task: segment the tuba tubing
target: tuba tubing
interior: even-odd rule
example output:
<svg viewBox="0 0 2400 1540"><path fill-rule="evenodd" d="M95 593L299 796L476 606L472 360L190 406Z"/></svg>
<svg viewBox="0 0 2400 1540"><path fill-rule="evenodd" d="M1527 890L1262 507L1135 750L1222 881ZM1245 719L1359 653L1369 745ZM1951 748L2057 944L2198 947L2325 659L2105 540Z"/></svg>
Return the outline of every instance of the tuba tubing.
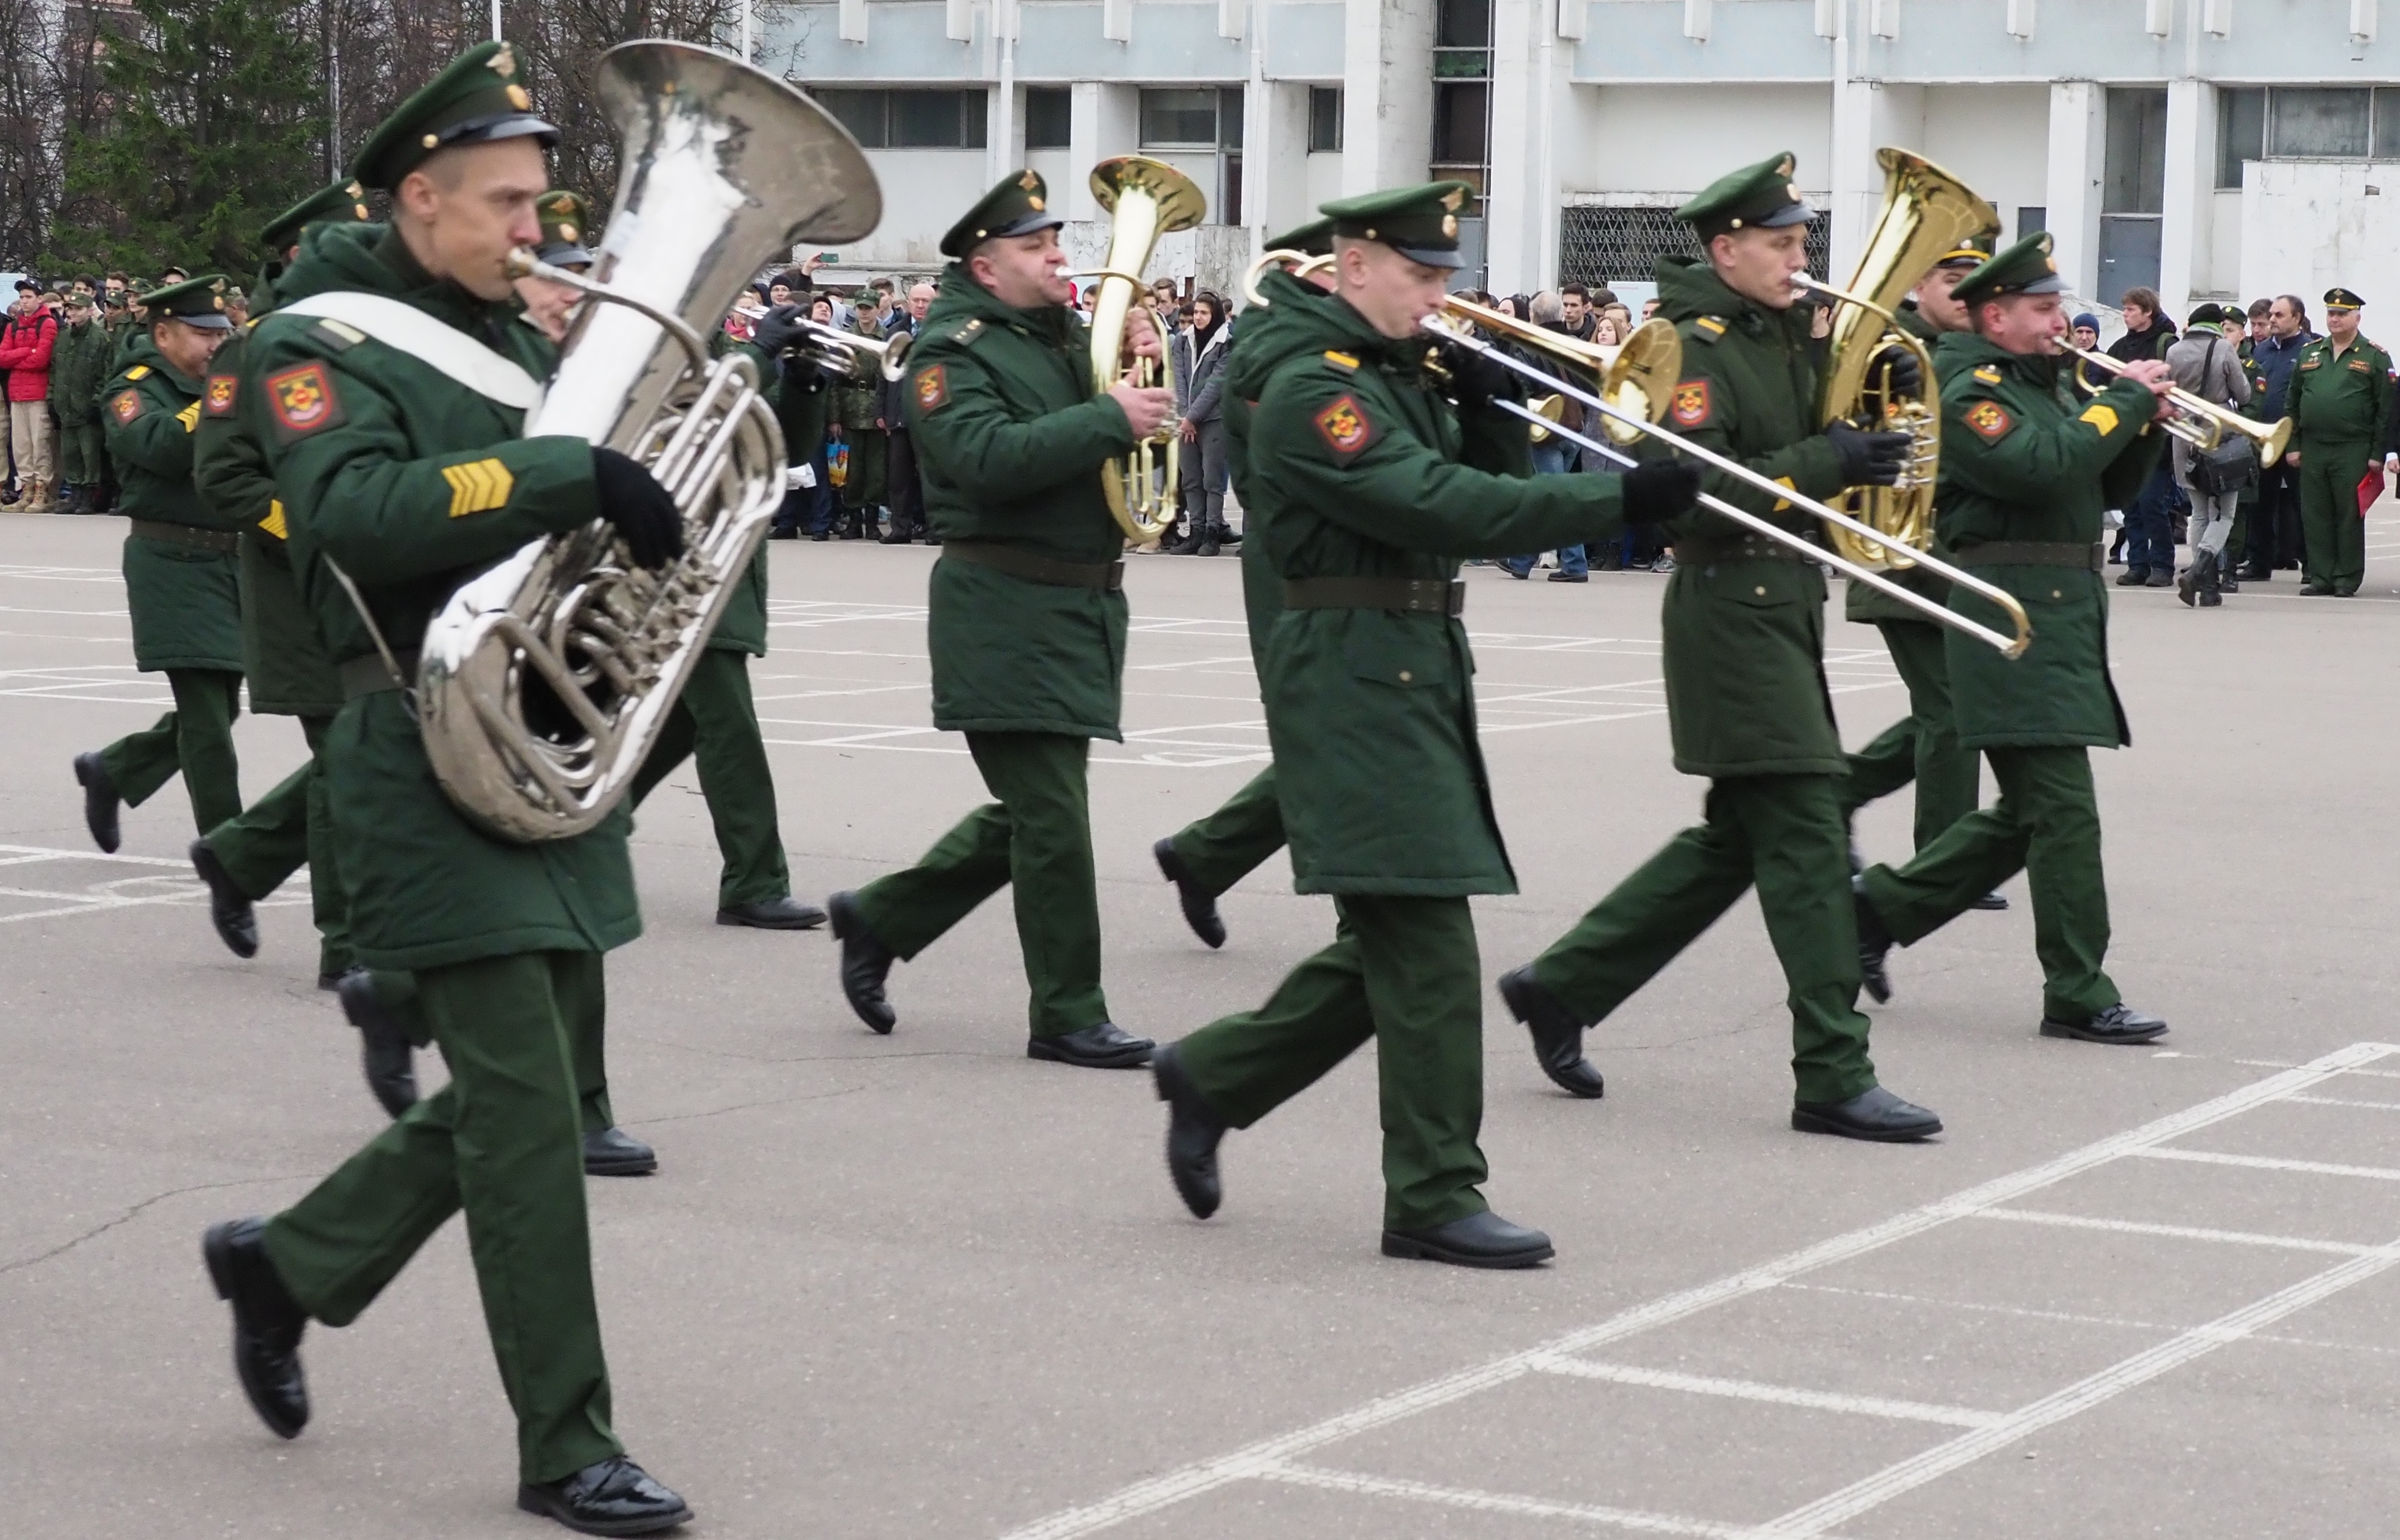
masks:
<svg viewBox="0 0 2400 1540"><path fill-rule="evenodd" d="M1112 215L1111 242L1101 267L1068 275L1099 279L1091 325L1090 358L1096 393L1107 393L1125 378L1145 388L1163 380L1172 388L1164 352L1168 339L1162 334L1160 359L1137 358L1130 372L1120 368L1132 309L1140 293L1141 277L1160 235L1192 228L1206 216L1206 198L1194 183L1167 164L1137 155L1101 161L1090 174L1090 187L1099 205ZM1136 443L1127 458L1108 458L1099 472L1110 512L1138 546L1154 543L1172 523L1180 454L1180 412L1172 412L1158 431ZM1155 473L1163 467L1167 490L1160 493Z"/></svg>

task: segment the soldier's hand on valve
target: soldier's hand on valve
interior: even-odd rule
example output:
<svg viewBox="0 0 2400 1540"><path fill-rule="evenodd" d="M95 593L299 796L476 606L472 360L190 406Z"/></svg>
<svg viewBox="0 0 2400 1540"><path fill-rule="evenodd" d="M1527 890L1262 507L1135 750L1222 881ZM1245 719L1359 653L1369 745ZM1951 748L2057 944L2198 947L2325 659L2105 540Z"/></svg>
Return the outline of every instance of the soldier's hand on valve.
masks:
<svg viewBox="0 0 2400 1540"><path fill-rule="evenodd" d="M1835 451L1844 486L1869 485L1888 486L1896 484L1905 466L1913 441L1905 432L1866 431L1839 421L1828 425L1823 433Z"/></svg>
<svg viewBox="0 0 2400 1540"><path fill-rule="evenodd" d="M1137 440L1148 439L1165 423L1173 410L1175 393L1169 388L1138 387L1121 379L1107 394L1120 406Z"/></svg>
<svg viewBox="0 0 2400 1540"><path fill-rule="evenodd" d="M1646 462L1631 469L1621 478L1621 517L1627 525L1649 525L1675 517L1694 506L1701 489L1702 478L1697 462L1678 457Z"/></svg>
<svg viewBox="0 0 2400 1540"><path fill-rule="evenodd" d="M1164 352L1162 341L1146 307L1137 305L1128 312L1125 338L1127 350L1136 357L1161 358Z"/></svg>
<svg viewBox="0 0 2400 1540"><path fill-rule="evenodd" d="M2143 360L2128 363L2122 371L2123 377L2146 386L2152 391L2156 403L2154 416L2161 419L2171 414L2170 396L2175 385L2169 367L2163 361Z"/></svg>
<svg viewBox="0 0 2400 1540"><path fill-rule="evenodd" d="M601 516L613 525L624 542L636 565L655 571L683 553L685 547L682 519L671 496L645 467L625 455L602 445L593 448L594 481Z"/></svg>
<svg viewBox="0 0 2400 1540"><path fill-rule="evenodd" d="M1923 371L1916 356L1903 348L1894 348L1887 354L1882 365L1882 372L1886 389L1893 395L1913 397L1918 393L1924 382Z"/></svg>
<svg viewBox="0 0 2400 1540"><path fill-rule="evenodd" d="M1439 346L1439 363L1451 376L1451 392L1460 408L1472 409L1487 406L1495 400L1520 401L1524 399L1523 378L1482 351L1451 342Z"/></svg>

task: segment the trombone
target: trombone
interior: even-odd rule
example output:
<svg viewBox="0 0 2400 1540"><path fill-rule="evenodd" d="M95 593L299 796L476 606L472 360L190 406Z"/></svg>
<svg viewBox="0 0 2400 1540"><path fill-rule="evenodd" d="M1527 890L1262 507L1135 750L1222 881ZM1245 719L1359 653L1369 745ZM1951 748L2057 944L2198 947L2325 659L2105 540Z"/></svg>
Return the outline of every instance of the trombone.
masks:
<svg viewBox="0 0 2400 1540"><path fill-rule="evenodd" d="M1331 254L1311 255L1299 250L1287 248L1268 251L1256 259L1245 272L1240 287L1246 301L1252 306L1265 307L1272 303L1260 292L1260 281L1268 270L1279 266L1295 277L1305 279L1331 265L1335 259Z"/></svg>
<svg viewBox="0 0 2400 1540"><path fill-rule="evenodd" d="M1491 343L1430 320L1425 325L1443 339L1480 353L1548 390L1572 397L1607 418L1607 436L1627 443L1646 434L1878 547L1889 542L1890 537L1684 437L1654 426L1654 416L1665 415L1667 392L1643 393L1648 411L1626 409L1623 389L1596 394L1514 358ZM1996 648L2010 660L2021 657L2033 637L2030 622L2019 600L2005 591L1930 555L1917 554L1916 564L1988 600L2004 611L2015 634L2007 636L1891 580L1881 573L1845 559L1777 525L1704 492L1697 500L1704 507L1897 598L1939 622ZM1532 345L1577 363L1584 361L1561 343L1579 350L1590 347L1512 321L1480 306L1454 297L1444 302L1443 312L1511 333ZM1638 463L1624 449L1547 422L1550 432L1629 467ZM1528 421L1543 420L1534 409L1510 401L1493 402ZM1670 384L1680 372L1680 347L1672 369L1662 375ZM1635 343L1650 326L1667 324L1656 320L1635 333ZM1630 342L1620 355L1620 362L1636 349Z"/></svg>
<svg viewBox="0 0 2400 1540"><path fill-rule="evenodd" d="M2270 424L2251 419L2177 386L2170 389L2167 398L2174 410L2158 423L2161 429L2204 453L2221 445L2229 430L2250 440L2263 465L2271 466L2284 455L2294 426L2288 416ZM2081 348L2063 340L2057 344L2062 352L2115 375L2122 375L2125 365L2107 354ZM2099 388L2087 384L2080 369L2076 372L2077 383L2093 394Z"/></svg>

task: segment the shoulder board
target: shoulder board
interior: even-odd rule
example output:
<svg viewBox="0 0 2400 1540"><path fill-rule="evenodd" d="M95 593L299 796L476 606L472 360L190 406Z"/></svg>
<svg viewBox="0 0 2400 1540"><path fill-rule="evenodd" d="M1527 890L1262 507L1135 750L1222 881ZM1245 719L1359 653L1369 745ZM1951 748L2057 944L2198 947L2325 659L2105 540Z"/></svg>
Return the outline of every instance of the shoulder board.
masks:
<svg viewBox="0 0 2400 1540"><path fill-rule="evenodd" d="M1997 366L1987 364L1975 368L1972 372L1971 377L1979 383L1989 386L1998 386L2002 380L2002 375Z"/></svg>
<svg viewBox="0 0 2400 1540"><path fill-rule="evenodd" d="M309 336L338 353L346 352L367 339L367 334L346 322L331 318L320 318L310 331Z"/></svg>
<svg viewBox="0 0 2400 1540"><path fill-rule="evenodd" d="M1355 374L1361 365L1356 357L1335 350L1327 350L1321 355L1324 362L1343 374Z"/></svg>
<svg viewBox="0 0 2400 1540"><path fill-rule="evenodd" d="M148 376L153 372L148 365L136 364L126 372L125 377L130 381L139 381Z"/></svg>
<svg viewBox="0 0 2400 1540"><path fill-rule="evenodd" d="M242 330L246 332L252 330L258 326L265 318L264 315L251 318L245 320Z"/></svg>
<svg viewBox="0 0 2400 1540"><path fill-rule="evenodd" d="M971 319L949 334L949 340L959 343L973 344L986 332L985 322L979 319Z"/></svg>
<svg viewBox="0 0 2400 1540"><path fill-rule="evenodd" d="M1703 316L1697 319L1694 323L1696 332L1706 340L1714 341L1723 336L1727 330L1727 322L1718 317Z"/></svg>

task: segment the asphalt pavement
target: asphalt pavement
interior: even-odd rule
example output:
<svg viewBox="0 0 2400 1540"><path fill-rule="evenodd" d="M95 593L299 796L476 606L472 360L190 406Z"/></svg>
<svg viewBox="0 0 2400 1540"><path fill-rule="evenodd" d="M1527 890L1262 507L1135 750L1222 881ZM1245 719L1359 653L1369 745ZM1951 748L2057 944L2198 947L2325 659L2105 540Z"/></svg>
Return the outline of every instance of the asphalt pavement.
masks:
<svg viewBox="0 0 2400 1540"><path fill-rule="evenodd" d="M1552 1233L1553 1265L1489 1274L1382 1258L1372 1047L1224 1150L1224 1208L1193 1222L1167 1185L1149 1077L1031 1063L1009 905L997 899L892 979L899 1029L876 1038L841 1003L829 939L716 926L714 837L688 765L642 811L634 848L647 934L609 958L611 1086L621 1121L660 1151L658 1176L592 1182L596 1271L620 1435L699 1511L694 1535L972 1540L1606 1535L1906 1537L2388 1536L2400 1504L2400 1028L2392 898L2400 523L2383 505L2361 597L2302 600L2293 572L2197 613L2161 589L2117 593L2110 639L2134 746L2096 755L2120 986L2175 1029L2151 1049L2042 1040L2025 887L1892 958L1896 999L1870 1011L1884 1083L1943 1114L1949 1132L1922 1147L1877 1147L1792 1133L1784 989L1748 900L1588 1040L1609 1087L1598 1104L1554 1092L1495 994L1486 996L1487 1192L1500 1213ZM307 1335L314 1423L287 1445L247 1411L198 1248L206 1223L288 1204L381 1125L333 999L318 991L304 879L264 906L255 961L219 945L183 852L196 831L179 782L128 815L118 857L92 851L68 762L162 711L165 681L132 670L115 519L0 517L0 1455L14 1536L515 1536L559 1533L513 1509L513 1438L456 1222L353 1327ZM1245 784L1265 744L1233 559L1130 558L1125 743L1096 745L1092 799L1111 1005L1122 1026L1166 1040L1259 1001L1333 929L1330 900L1294 895L1279 857L1228 895L1222 952L1188 934L1149 847ZM1486 978L1528 959L1698 811L1702 786L1669 764L1654 575L1604 573L1575 586L1467 572L1485 752L1522 893L1475 903ZM961 743L928 723L923 548L797 543L772 549L772 655L753 666L797 890L815 901L911 861L985 796ZM1860 745L1906 708L1875 633L1843 621L1828 611L1828 677L1847 743ZM258 796L303 757L294 722L246 716L237 728L245 792ZM1906 854L1906 796L1865 812L1859 837L1875 858Z"/></svg>

